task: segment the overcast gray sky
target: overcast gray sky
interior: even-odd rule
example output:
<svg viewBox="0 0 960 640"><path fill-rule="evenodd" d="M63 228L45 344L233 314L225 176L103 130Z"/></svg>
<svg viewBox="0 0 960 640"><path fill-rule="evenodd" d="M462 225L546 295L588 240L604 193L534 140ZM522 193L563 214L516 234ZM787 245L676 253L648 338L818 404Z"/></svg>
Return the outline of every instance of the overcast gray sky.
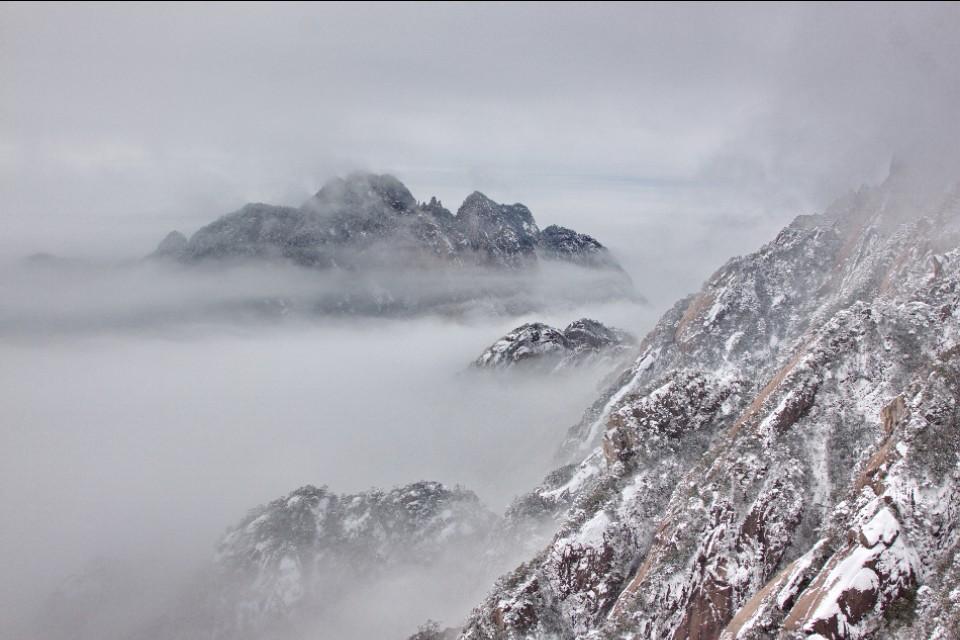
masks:
<svg viewBox="0 0 960 640"><path fill-rule="evenodd" d="M188 232L250 200L297 205L330 176L356 169L395 173L423 200L436 193L451 209L476 188L496 199L528 203L543 226L556 221L595 235L618 253L646 291L691 289L730 254L752 250L792 216L820 208L836 193L883 177L892 152L922 149L937 160L960 142L960 4L858 5L393 4L345 5L1 5L0 10L0 200L3 208L0 256L38 252L131 255L146 253L165 232L176 227Z"/></svg>
<svg viewBox="0 0 960 640"><path fill-rule="evenodd" d="M249 201L298 205L330 177L356 170L394 173L422 200L437 194L453 211L472 190L530 206L540 225L563 224L594 235L613 250L654 306L598 305L530 317L560 326L584 314L643 335L659 311L694 289L730 256L755 250L796 214L816 212L841 192L884 178L893 152L930 170L955 170L960 143L960 3L823 5L441 4L0 4L0 320L26 309L23 333L0 334L0 512L17 517L0 517L0 639L18 631L7 622L98 553L121 557L155 606L157 586L193 572L223 528L251 507L308 482L343 492L426 479L466 483L496 508L543 477L553 446L594 396L592 371L579 378L477 382L456 373L520 318L488 317L458 324L427 317L383 322L237 323L196 320L188 311L250 292L322 290L312 279L278 270L207 274L188 281L154 264L138 269L17 270L9 261L38 251L108 261L146 255L171 228L188 233ZM48 336L45 327L77 329Z"/></svg>

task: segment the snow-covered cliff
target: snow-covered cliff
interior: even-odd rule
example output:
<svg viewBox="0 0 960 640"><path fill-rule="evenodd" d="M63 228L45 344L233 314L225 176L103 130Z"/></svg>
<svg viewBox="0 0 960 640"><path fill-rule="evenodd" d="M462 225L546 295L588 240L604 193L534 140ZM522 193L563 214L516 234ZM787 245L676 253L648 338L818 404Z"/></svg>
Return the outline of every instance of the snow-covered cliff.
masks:
<svg viewBox="0 0 960 640"><path fill-rule="evenodd" d="M729 261L694 295L676 304L642 342L638 359L570 432L561 454L565 464L507 514L517 530L530 520L556 522L553 539L513 572L503 577L467 620L460 638L660 638L705 640L783 637L854 638L951 638L960 635L957 552L960 539L960 196L954 189L931 201L914 198L895 173L881 187L861 189L819 216L801 216L758 253Z"/></svg>

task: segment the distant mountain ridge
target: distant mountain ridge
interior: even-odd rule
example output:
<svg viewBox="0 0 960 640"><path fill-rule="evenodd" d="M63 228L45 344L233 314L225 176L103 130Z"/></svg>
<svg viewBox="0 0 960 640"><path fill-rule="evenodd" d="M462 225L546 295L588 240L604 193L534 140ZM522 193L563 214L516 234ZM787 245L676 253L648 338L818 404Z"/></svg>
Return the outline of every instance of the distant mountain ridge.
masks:
<svg viewBox="0 0 960 640"><path fill-rule="evenodd" d="M529 209L521 204L499 204L478 191L471 193L454 215L435 198L419 203L403 183L391 175L356 173L331 180L299 208L252 203L201 228L188 239L178 231L169 233L152 255L191 263L213 260L256 258L289 261L300 266L318 268L429 267L457 265L520 269L535 264L540 260L559 261L597 269L622 270L605 246L590 236L554 224L541 231Z"/></svg>

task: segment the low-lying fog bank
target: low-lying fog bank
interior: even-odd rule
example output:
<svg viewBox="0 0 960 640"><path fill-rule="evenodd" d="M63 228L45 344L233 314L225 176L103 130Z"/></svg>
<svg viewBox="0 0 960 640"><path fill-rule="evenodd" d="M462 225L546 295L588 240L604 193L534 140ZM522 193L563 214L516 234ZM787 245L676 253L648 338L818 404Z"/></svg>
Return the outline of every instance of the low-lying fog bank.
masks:
<svg viewBox="0 0 960 640"><path fill-rule="evenodd" d="M374 317L408 317L429 314L462 319L480 319L489 315L515 315L619 301L643 304L645 299L634 291L629 277L623 272L549 263L523 270L470 268L369 270L310 269L279 262L230 262L186 266L165 261L138 261L116 264L75 261L48 256L36 256L0 267L0 335L108 331L207 322L276 320L284 317L351 316Z"/></svg>
<svg viewBox="0 0 960 640"><path fill-rule="evenodd" d="M125 594L117 625L135 626L209 559L218 536L249 509L309 483L345 493L427 479L468 486L495 512L541 479L562 436L597 395L596 386L608 370L587 367L548 377L513 372L507 377L465 373L470 362L490 343L523 321L540 320L561 325L586 314L642 335L653 310L634 303L570 304L532 315L491 314L489 305L473 307L465 314L394 318L320 317L308 314L243 314L229 321L228 304L208 315L200 301L216 305L283 287L290 299L312 290L286 270L240 269L185 278L164 267L141 265L133 267L91 267L61 272L57 267L4 272L0 334L0 387L6 427L0 437L0 505L8 515L0 526L0 565L5 567L0 618L11 620L33 611L72 573L89 571L101 559L105 566L136 567L146 592ZM462 584L433 617L463 615L443 608L475 600L490 584L477 584L475 594ZM553 295L563 289L563 279L541 276ZM429 291L432 283L404 283L411 295ZM418 589L409 589L410 607L420 618ZM393 592L390 605L395 612L404 609ZM431 572L431 588L444 590Z"/></svg>

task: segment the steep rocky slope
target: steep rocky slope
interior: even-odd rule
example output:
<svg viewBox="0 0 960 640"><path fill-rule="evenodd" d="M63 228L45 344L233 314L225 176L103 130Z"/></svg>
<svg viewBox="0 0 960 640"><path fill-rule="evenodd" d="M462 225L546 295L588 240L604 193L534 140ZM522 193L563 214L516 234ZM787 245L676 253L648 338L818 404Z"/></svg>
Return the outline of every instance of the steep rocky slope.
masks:
<svg viewBox="0 0 960 640"><path fill-rule="evenodd" d="M699 291L670 310L641 344L639 358L571 431L561 451L563 466L508 511L506 528L521 532L533 522L555 522L553 541L500 581L466 622L460 638L661 638L702 640L775 637L864 638L959 637L957 548L960 543L960 247L960 193L955 189L933 199L915 197L906 174L894 173L881 187L860 189L818 216L801 216L758 253L729 261Z"/></svg>
<svg viewBox="0 0 960 640"><path fill-rule="evenodd" d="M594 320L583 318L573 322L561 330L539 322L525 324L515 328L485 350L473 363L473 367L479 369L504 369L522 366L557 371L589 362L594 363L606 362L612 365L629 357L636 345L635 339L624 331L608 327Z"/></svg>

